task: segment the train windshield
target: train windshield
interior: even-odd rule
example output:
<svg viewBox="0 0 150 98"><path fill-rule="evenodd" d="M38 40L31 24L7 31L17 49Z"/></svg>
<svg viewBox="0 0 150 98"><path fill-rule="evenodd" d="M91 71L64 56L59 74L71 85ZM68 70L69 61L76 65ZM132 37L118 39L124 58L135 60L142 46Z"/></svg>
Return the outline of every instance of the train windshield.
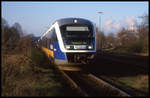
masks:
<svg viewBox="0 0 150 98"><path fill-rule="evenodd" d="M92 28L92 27L85 25L64 25L66 26L62 26L61 29L60 27L62 36L64 43L65 44L70 45L74 45L81 44L79 45L83 44L81 45L85 44L86 45L91 43L94 38L93 36L94 34Z"/></svg>

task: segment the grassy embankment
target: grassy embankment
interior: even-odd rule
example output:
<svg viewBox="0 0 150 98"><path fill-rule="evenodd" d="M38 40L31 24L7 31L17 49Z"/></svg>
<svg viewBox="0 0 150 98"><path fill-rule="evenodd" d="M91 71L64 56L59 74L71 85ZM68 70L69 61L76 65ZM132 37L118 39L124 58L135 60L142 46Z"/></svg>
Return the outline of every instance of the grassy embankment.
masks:
<svg viewBox="0 0 150 98"><path fill-rule="evenodd" d="M128 51L128 50L122 47L117 47L119 48L112 48L107 50L107 52L111 53L120 54L129 55L142 56L149 56L149 50L144 52L135 52L132 50L133 51Z"/></svg>
<svg viewBox="0 0 150 98"><path fill-rule="evenodd" d="M136 76L120 77L119 78L115 77L102 76L104 79L110 82L117 87L118 87L127 92L130 94L132 95L130 96L148 96L149 94L149 82L148 75L138 75Z"/></svg>
<svg viewBox="0 0 150 98"><path fill-rule="evenodd" d="M2 96L76 96L74 92L69 86L63 79L55 66L48 62L48 60L44 53L39 49L37 48L32 48L31 51L31 56L27 56L23 54L25 53L20 53L6 54L3 50L2 53Z"/></svg>

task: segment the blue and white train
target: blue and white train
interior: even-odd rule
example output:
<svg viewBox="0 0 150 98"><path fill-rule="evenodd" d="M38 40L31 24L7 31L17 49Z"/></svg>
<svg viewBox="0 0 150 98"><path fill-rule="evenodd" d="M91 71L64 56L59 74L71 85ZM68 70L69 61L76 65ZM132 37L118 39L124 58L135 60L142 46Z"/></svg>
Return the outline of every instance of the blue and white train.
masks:
<svg viewBox="0 0 150 98"><path fill-rule="evenodd" d="M60 68L63 70L65 70L65 68L73 67L77 67L79 65L84 65L88 63L92 62L95 57L96 49L96 28L92 22L86 19L80 18L62 18L64 19L60 19L54 22L50 28L44 33L43 34L38 41L38 45L45 51L51 61L56 64Z"/></svg>

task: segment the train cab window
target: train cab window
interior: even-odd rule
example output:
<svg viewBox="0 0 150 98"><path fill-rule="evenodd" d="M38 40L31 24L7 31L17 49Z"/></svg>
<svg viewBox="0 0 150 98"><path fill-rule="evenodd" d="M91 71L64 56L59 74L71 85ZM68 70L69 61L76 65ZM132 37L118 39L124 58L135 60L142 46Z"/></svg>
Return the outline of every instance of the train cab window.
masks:
<svg viewBox="0 0 150 98"><path fill-rule="evenodd" d="M90 44L92 43L94 38L93 35L94 35L93 28L92 29L91 25L82 25L84 24L80 25L79 24L75 25L64 25L60 27L63 41L64 41L64 44L71 44L69 45L79 42L81 42L85 44Z"/></svg>

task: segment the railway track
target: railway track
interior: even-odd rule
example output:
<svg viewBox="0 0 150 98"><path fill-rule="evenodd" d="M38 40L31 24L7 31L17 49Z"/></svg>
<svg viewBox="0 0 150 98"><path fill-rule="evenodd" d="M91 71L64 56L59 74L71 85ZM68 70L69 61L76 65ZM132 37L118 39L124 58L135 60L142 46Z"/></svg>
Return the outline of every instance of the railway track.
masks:
<svg viewBox="0 0 150 98"><path fill-rule="evenodd" d="M97 77L92 74L88 73L84 73L80 71L81 72L73 72L65 71L61 71L61 72L66 79L72 86L74 88L78 91L78 94L79 92L81 96L125 96L129 97L130 95L123 91L115 87L109 83Z"/></svg>
<svg viewBox="0 0 150 98"><path fill-rule="evenodd" d="M101 61L101 64L103 61L104 65L111 65L109 64L117 65L121 65L123 69L124 66L124 68L127 67L130 69L134 69L134 71L137 71L143 73L148 73L148 62L146 63L147 62L142 63L137 60L136 62L133 58L134 61L131 62L131 60L119 58L117 56L117 58L112 56L112 57L108 55L99 55L99 57L96 57L99 59L95 62ZM118 68L122 68L120 67L118 66Z"/></svg>
<svg viewBox="0 0 150 98"><path fill-rule="evenodd" d="M87 69L89 73L85 73L81 71L76 72L62 71L62 72L64 76L69 81L73 88L76 88L78 92L79 92L81 96L125 96L130 97L131 95L129 94L122 90L116 87L110 83L107 79L103 78L99 76L97 77L96 73L92 73L95 72L96 69L98 69L100 70L100 68L97 63L96 67L97 66L95 70ZM129 62L115 58L105 57L103 56L102 58L100 55L101 63L102 64L107 66L103 66L102 73L105 74L111 74L113 71L113 75L118 75L116 76L122 75L133 74L133 75L140 72L141 73L147 73L147 66L143 66L137 63ZM109 70L106 68L108 68L110 64L112 65L113 63L114 67L115 68L110 68ZM107 72L103 72L103 68L104 69L107 69L108 71L108 73ZM128 69L128 71L126 72L123 71L123 69ZM122 71L121 72L116 68L122 69ZM98 60L97 62L99 62Z"/></svg>
<svg viewBox="0 0 150 98"><path fill-rule="evenodd" d="M119 55L112 54L106 53L98 53L97 55L101 56L99 57L105 59L106 60L110 60L114 62L123 63L121 64L131 65L135 67L137 67L143 69L143 70L148 69L148 58L144 58L146 59L139 57L133 56Z"/></svg>
<svg viewBox="0 0 150 98"><path fill-rule="evenodd" d="M129 62L126 60L121 60L117 58L118 59L115 58L103 57L104 59L113 61L114 62L120 63L128 65L131 65L137 68L139 68L145 71L145 69L149 68L146 66L141 66L145 64L137 64L134 62Z"/></svg>

